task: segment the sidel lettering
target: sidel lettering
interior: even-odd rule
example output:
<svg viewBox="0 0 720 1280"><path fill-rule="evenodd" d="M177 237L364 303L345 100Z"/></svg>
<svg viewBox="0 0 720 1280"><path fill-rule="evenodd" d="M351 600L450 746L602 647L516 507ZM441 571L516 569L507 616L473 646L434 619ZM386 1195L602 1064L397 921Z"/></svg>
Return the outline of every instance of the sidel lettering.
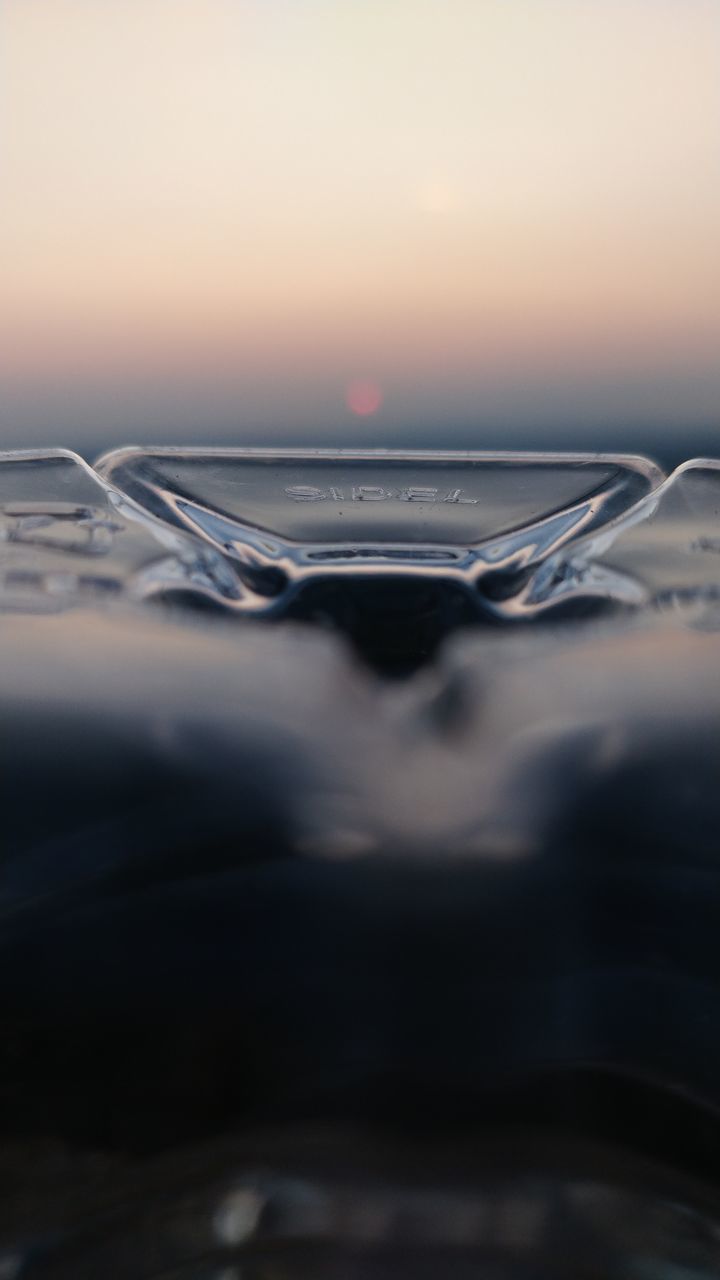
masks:
<svg viewBox="0 0 720 1280"><path fill-rule="evenodd" d="M478 499L466 494L464 490L457 488L446 491L433 487L412 486L396 489L372 485L336 486L325 488L306 485L295 485L284 488L285 496L295 502L373 502L398 501L431 504L445 503L477 505Z"/></svg>

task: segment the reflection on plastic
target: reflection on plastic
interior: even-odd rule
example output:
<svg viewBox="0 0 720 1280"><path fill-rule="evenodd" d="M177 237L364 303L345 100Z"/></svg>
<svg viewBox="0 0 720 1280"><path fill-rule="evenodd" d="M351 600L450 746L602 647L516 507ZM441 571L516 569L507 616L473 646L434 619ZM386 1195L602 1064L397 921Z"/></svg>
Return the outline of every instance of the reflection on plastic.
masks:
<svg viewBox="0 0 720 1280"><path fill-rule="evenodd" d="M547 558L523 589L496 609L506 619L533 617L556 607L604 597L620 604L667 609L688 609L695 616L709 616L720 600L720 461L699 459L683 464L653 492L603 529L584 536Z"/></svg>
<svg viewBox="0 0 720 1280"><path fill-rule="evenodd" d="M690 462L667 480L638 459L364 455L348 482L349 458L147 454L116 454L95 471L68 453L6 455L0 460L2 880L0 884L1 1083L9 1132L74 1134L155 1152L154 1160L85 1165L84 1157L3 1143L1 1171L13 1193L0 1208L0 1276L122 1280L135 1276L345 1278L556 1274L651 1278L719 1274L717 1199L698 1180L716 1176L720 1138L718 890L720 647L712 631L718 596L718 463ZM235 625L235 615L285 614L293 598L330 579L342 594L358 579L398 594L406 581L455 583L481 615L517 622L576 615L589 600L614 606L614 616L590 626L471 628L452 637L412 682L377 681L336 638L305 626ZM413 1145L411 1171L382 1157L363 1172L361 1140L321 1164L314 1136L308 1158L252 1141L252 1126L265 1102L290 1119L367 1117L424 1135L481 1118L576 1126L583 1159L523 1160L506 1132L506 1166L479 1140L484 1169L470 1176L457 1158L444 1179L432 1145ZM216 618L144 605L175 594L220 605ZM167 1153L167 1135L209 1135L204 1154Z"/></svg>
<svg viewBox="0 0 720 1280"><path fill-rule="evenodd" d="M426 578L460 587L476 609L506 620L533 618L563 605L596 600L623 606L699 605L716 599L720 577L720 463L689 461L667 479L647 460L622 456L505 454L294 451L129 449L107 454L94 471L69 451L0 454L0 540L3 544L0 606L50 611L92 599L133 600L180 592L249 614L281 614L309 582L379 577Z"/></svg>

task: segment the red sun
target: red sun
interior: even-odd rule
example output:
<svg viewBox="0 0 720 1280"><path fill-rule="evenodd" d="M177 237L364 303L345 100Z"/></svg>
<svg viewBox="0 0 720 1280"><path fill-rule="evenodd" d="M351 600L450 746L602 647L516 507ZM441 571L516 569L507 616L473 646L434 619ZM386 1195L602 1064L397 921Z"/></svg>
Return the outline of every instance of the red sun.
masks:
<svg viewBox="0 0 720 1280"><path fill-rule="evenodd" d="M348 383L345 396L347 406L353 414L363 417L372 415L378 410L382 403L383 398L381 388L376 382L365 379L358 379Z"/></svg>

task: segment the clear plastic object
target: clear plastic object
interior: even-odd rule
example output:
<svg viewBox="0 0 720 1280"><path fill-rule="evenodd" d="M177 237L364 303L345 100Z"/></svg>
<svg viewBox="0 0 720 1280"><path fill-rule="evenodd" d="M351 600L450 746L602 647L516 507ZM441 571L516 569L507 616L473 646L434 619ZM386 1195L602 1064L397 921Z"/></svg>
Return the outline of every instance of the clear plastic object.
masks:
<svg viewBox="0 0 720 1280"><path fill-rule="evenodd" d="M68 450L0 453L0 608L48 612L82 603L135 602L180 594L194 601L208 600L228 611L257 616L285 615L308 587L398 582L458 589L473 610L511 622L529 620L591 601L632 608L673 608L708 620L720 597L720 461L689 461L667 478L647 459L623 455L298 450L128 448L107 453L93 468Z"/></svg>
<svg viewBox="0 0 720 1280"><path fill-rule="evenodd" d="M571 605L590 599L606 598L615 602L662 611L669 608L706 621L715 617L720 599L720 460L698 459L681 464L659 487L605 527L593 531L551 555L514 597L499 604L496 611L507 619L532 618L562 604Z"/></svg>
<svg viewBox="0 0 720 1280"><path fill-rule="evenodd" d="M233 566L246 588L240 607L252 612L282 612L304 585L333 578L420 577L454 584L467 590L478 604L478 585L491 577L530 570L578 536L599 529L635 505L663 480L656 466L644 458L588 454L509 454L474 452L428 452L226 449L130 449L108 453L96 464L99 474L132 504L209 545Z"/></svg>
<svg viewBox="0 0 720 1280"><path fill-rule="evenodd" d="M195 595L232 598L239 588L220 557L187 536L127 503L78 456L68 450L0 452L0 609L48 613L76 605L98 606L146 599L158 593L190 592Z"/></svg>

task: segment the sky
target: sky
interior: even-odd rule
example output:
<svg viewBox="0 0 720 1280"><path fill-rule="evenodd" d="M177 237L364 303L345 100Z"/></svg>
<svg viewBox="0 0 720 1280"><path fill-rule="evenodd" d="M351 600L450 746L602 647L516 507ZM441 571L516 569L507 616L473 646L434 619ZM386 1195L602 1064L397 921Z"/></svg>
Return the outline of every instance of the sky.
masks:
<svg viewBox="0 0 720 1280"><path fill-rule="evenodd" d="M86 452L132 441L385 443L638 448L669 432L691 447L720 435L720 0L0 0L0 445L72 444Z"/></svg>

